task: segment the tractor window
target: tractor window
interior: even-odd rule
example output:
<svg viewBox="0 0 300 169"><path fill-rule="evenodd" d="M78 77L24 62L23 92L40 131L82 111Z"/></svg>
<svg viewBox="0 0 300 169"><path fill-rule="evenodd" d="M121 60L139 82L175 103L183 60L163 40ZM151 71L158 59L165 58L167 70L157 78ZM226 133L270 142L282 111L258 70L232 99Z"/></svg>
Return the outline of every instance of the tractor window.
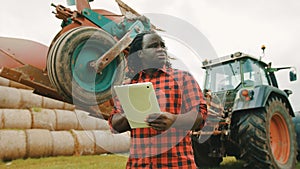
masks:
<svg viewBox="0 0 300 169"><path fill-rule="evenodd" d="M247 60L242 61L242 69L244 82L243 85L244 87L248 87L252 86L261 85L263 84L268 85L268 80L265 72L263 67L259 65L259 62L249 59L245 59Z"/></svg>
<svg viewBox="0 0 300 169"><path fill-rule="evenodd" d="M227 63L213 67L207 69L206 73L207 73L205 85L205 89L208 89L214 92L222 91L227 90L231 90L235 88L241 82L240 69L238 62L233 62L231 63Z"/></svg>

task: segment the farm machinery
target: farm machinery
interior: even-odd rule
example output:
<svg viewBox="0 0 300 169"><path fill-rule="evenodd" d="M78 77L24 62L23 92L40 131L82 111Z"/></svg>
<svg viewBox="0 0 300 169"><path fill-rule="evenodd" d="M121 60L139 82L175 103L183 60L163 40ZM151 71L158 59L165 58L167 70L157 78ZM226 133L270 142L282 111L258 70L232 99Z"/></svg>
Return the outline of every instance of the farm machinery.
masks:
<svg viewBox="0 0 300 169"><path fill-rule="evenodd" d="M204 91L207 100L209 115L206 125L201 131L193 133L192 138L196 162L199 167L206 166L216 166L220 164L224 156L233 156L246 162L245 166L249 168L294 168L297 156L297 149L296 134L292 119L295 115L287 96L291 95L291 90L279 90L274 72L284 69L290 69L290 67L274 68L260 60L249 55L238 52L231 55L203 62L203 67L206 72ZM159 29L150 23L149 19L141 15L120 0L116 0L123 15L118 15L103 9L91 9L89 1L85 0L68 0L69 4L76 4L77 10L74 11L61 5L51 5L56 9L55 16L62 20L61 29L53 39L47 52L45 65L43 68L24 63L20 66L12 68L1 67L0 76L22 83L33 88L35 93L74 104L80 108L86 109L98 116L97 106L110 101L111 95L111 86L115 84L121 84L125 76L126 64L126 57L128 53L128 46L134 38L140 32ZM296 71L290 71L290 81L296 80ZM19 62L19 61L8 53L4 54L8 56ZM297 119L293 121L299 123Z"/></svg>
<svg viewBox="0 0 300 169"><path fill-rule="evenodd" d="M297 156L297 146L295 129L293 122L294 112L288 98L292 91L288 90L279 90L274 72L285 69L290 69L290 81L296 81L296 72L295 68L291 67L271 68L271 64L266 64L262 60L240 52L233 54L215 59L203 61L203 67L206 73L205 80L204 91L207 101L209 115L205 126L199 134L195 133L192 137L196 161L198 166L218 166L222 161L222 157L229 156L234 156L238 159L245 160L245 168L255 168L260 169L264 168L289 169L295 168Z"/></svg>
<svg viewBox="0 0 300 169"><path fill-rule="evenodd" d="M97 106L110 100L111 96L111 85L116 84L121 84L124 78L125 66L125 58L128 50L128 46L137 34L143 31L152 30L156 29L154 25L151 25L149 19L139 14L120 0L116 0L123 15L118 15L103 9L91 9L89 1L85 0L67 0L68 5L76 5L76 11L61 5L50 4L57 10L54 13L57 18L62 20L61 29L53 39L47 52L46 61L46 66L42 69L23 62L22 66L10 68L4 66L1 71L1 76L24 84L33 88L35 93L74 104L80 108L87 109L96 115L99 115ZM6 51L2 51L7 56L12 57L15 61L22 62Z"/></svg>

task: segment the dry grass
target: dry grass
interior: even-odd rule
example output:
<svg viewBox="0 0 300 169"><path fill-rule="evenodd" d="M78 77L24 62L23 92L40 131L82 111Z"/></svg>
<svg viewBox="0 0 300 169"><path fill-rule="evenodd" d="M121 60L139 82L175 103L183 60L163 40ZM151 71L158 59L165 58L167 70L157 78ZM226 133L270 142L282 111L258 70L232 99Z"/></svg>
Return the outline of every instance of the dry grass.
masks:
<svg viewBox="0 0 300 169"><path fill-rule="evenodd" d="M124 169L127 161L127 156L123 155L95 155L91 156L72 156L56 157L38 158L20 159L7 162L0 162L0 169L41 169L39 168L48 169L104 169ZM219 168L208 168L211 169L242 169L243 163L237 160L233 157L226 157ZM296 168L300 169L300 164L298 164Z"/></svg>

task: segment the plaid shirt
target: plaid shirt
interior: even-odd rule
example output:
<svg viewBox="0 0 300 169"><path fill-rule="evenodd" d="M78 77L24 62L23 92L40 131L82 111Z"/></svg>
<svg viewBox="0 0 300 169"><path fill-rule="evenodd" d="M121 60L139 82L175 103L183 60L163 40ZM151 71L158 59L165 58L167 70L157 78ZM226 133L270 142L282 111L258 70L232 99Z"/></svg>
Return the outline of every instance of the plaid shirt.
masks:
<svg viewBox="0 0 300 169"><path fill-rule="evenodd" d="M193 124L191 124L190 128L184 129L172 128L172 127L165 131L158 131L151 128L139 128L131 130L131 141L130 156L127 163L127 168L186 168L196 168L192 147L191 139L189 133ZM152 82L155 89L157 98L162 112L169 112L175 114L187 113L192 110L201 114L205 120L207 116L206 103L200 88L194 78L187 72L174 69L160 69L150 76L144 72L140 72L136 78L130 82L132 83L147 82ZM111 127L111 119L114 114L119 113L123 113L119 102L115 102L115 106L109 119L109 123Z"/></svg>

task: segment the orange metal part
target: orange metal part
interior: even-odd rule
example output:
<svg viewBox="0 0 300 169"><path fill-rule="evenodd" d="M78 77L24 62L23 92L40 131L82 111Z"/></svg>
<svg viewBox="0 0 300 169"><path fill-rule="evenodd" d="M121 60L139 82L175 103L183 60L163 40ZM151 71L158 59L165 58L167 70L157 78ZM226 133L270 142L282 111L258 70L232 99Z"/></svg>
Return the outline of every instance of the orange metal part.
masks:
<svg viewBox="0 0 300 169"><path fill-rule="evenodd" d="M22 39L18 38L0 37L0 44L1 48L0 53L0 68L4 66L9 68L13 68L17 67L22 66L25 64L29 64L41 69L44 69L46 65L46 57L48 49L48 47L47 46L37 42L30 40Z"/></svg>
<svg viewBox="0 0 300 169"><path fill-rule="evenodd" d="M271 146L273 154L277 161L283 164L285 164L289 158L290 154L291 153L289 148L290 146L290 142L289 131L284 119L284 118L281 114L277 113L275 113L272 117L270 123L270 136Z"/></svg>

